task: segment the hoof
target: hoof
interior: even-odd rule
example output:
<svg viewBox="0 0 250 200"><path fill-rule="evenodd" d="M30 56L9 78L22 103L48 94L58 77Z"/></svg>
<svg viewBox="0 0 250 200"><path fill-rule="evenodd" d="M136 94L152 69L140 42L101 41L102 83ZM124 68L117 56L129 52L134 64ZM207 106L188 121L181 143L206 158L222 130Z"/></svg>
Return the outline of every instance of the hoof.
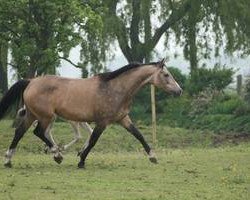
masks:
<svg viewBox="0 0 250 200"><path fill-rule="evenodd" d="M85 163L81 161L78 163L78 168L80 169L84 169L85 167Z"/></svg>
<svg viewBox="0 0 250 200"><path fill-rule="evenodd" d="M12 168L12 166L11 162L6 162L8 163L4 163L4 166L7 168Z"/></svg>
<svg viewBox="0 0 250 200"><path fill-rule="evenodd" d="M155 157L151 157L149 158L150 162L151 162L155 164L158 164L158 162L156 158Z"/></svg>
<svg viewBox="0 0 250 200"><path fill-rule="evenodd" d="M61 147L60 145L58 148L59 152L62 152L63 151L67 149L64 149L64 146Z"/></svg>
<svg viewBox="0 0 250 200"><path fill-rule="evenodd" d="M60 165L63 160L63 158L61 154L56 155L54 157L54 161L58 163L58 165L59 163Z"/></svg>

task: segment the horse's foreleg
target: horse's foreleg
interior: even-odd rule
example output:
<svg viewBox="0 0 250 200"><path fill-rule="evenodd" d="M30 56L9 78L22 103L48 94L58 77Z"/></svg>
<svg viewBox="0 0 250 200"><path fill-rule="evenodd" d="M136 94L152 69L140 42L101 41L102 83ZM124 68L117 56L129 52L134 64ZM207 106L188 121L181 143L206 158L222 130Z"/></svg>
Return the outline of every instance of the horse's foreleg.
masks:
<svg viewBox="0 0 250 200"><path fill-rule="evenodd" d="M88 140L86 142L83 148L79 153L80 159L81 157L79 164L78 162L78 167L80 168L84 168L85 162L85 160L88 154L92 148L93 148L97 141L100 136L105 129L107 127L102 125L97 125L94 129Z"/></svg>
<svg viewBox="0 0 250 200"><path fill-rule="evenodd" d="M149 157L149 160L153 163L157 163L157 160L155 155L153 151L145 140L143 136L140 132L133 124L129 116L128 115L120 121L120 124L129 132L138 140L139 140L142 145L144 148Z"/></svg>
<svg viewBox="0 0 250 200"><path fill-rule="evenodd" d="M81 135L79 128L79 124L78 122L70 121L69 122L72 127L74 131L74 139L69 143L63 146L63 150L67 150L69 147L77 142L82 138Z"/></svg>

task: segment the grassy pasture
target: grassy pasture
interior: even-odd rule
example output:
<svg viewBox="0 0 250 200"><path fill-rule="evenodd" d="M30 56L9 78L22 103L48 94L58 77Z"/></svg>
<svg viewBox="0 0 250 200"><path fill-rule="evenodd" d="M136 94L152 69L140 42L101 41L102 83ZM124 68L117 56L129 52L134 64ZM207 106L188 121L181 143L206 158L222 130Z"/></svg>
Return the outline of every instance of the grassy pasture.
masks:
<svg viewBox="0 0 250 200"><path fill-rule="evenodd" d="M26 134L21 142L13 159L13 169L6 169L0 164L0 199L36 199L40 200L55 199L86 199L90 200L121 199L178 199L192 199L246 200L250 199L250 143L230 140L218 143L214 133L194 131L192 135L188 130L175 128L159 127L158 145L155 149L160 164L156 165L150 163L144 154L140 145L134 138L118 127L113 126L104 133L93 152L89 156L84 171L76 168L79 158L75 155L81 144L76 145L68 152L64 152L64 161L60 166L52 160L52 155L44 155L43 150L43 145L30 131ZM10 127L10 121L3 121L0 125L0 152L3 156L13 136L13 131ZM54 132L56 140L60 143L65 143L72 138L70 127L64 123L57 123ZM149 127L139 126L149 142L151 138Z"/></svg>

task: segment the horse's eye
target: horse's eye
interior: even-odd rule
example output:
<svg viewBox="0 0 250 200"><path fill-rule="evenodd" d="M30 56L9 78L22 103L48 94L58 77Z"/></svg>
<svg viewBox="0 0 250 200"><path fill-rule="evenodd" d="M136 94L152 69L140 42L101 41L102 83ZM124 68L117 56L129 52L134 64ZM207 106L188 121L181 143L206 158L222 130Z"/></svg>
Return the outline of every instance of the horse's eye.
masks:
<svg viewBox="0 0 250 200"><path fill-rule="evenodd" d="M164 75L166 78L169 77L169 74L164 74Z"/></svg>

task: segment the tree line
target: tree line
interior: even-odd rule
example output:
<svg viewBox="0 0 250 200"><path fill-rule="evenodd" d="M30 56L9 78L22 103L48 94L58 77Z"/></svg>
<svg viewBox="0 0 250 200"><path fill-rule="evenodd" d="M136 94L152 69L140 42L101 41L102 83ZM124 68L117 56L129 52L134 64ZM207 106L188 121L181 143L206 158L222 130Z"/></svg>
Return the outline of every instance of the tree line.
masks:
<svg viewBox="0 0 250 200"><path fill-rule="evenodd" d="M3 93L7 88L7 65L11 65L16 70L18 78L29 78L45 74L55 74L61 60L66 60L76 67L81 68L83 77L108 70L105 63L115 55L114 46L118 45L128 62L143 62L151 60L156 55L155 48L161 38L164 38L165 51L169 53L168 45L172 40L183 48L184 55L190 64L190 82L196 83L202 71L203 59L211 59L225 52L232 55L235 51L241 56L249 56L250 48L250 1L245 0L155 0L39 0L0 0L0 89ZM80 63L73 63L69 57L70 50L77 45L81 46ZM7 61L8 51L11 55L11 60Z"/></svg>

